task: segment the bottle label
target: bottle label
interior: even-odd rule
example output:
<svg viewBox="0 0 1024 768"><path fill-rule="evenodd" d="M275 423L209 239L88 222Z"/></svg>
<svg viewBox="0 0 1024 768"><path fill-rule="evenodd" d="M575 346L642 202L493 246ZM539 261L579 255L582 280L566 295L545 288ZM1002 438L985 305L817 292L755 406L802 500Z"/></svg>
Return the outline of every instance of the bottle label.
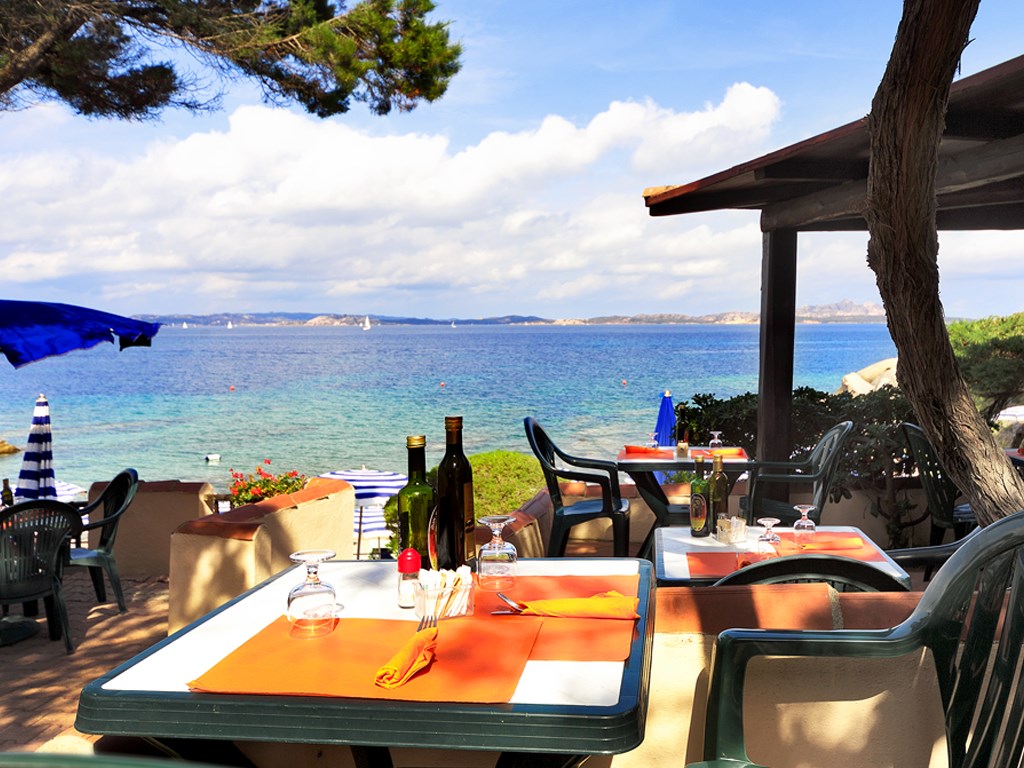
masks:
<svg viewBox="0 0 1024 768"><path fill-rule="evenodd" d="M690 505L690 519L691 531L694 536L706 536L709 532L707 527L708 517L707 501L705 496L700 493L691 494Z"/></svg>
<svg viewBox="0 0 1024 768"><path fill-rule="evenodd" d="M470 563L475 561L477 552L476 541L476 526L473 489L473 484L470 482L463 485L463 499L464 507L463 514L465 530L464 537L464 563Z"/></svg>
<svg viewBox="0 0 1024 768"><path fill-rule="evenodd" d="M429 564L430 569L439 571L438 558L438 511L439 507L436 504L431 511L429 519L427 540Z"/></svg>

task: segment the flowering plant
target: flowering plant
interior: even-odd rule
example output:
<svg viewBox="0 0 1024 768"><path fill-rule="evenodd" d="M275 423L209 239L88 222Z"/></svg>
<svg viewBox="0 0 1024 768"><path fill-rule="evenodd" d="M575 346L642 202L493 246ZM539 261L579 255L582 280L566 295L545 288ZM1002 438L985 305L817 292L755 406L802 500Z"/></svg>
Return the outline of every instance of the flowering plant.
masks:
<svg viewBox="0 0 1024 768"><path fill-rule="evenodd" d="M306 477L295 470L276 475L266 470L263 466L271 464L271 460L267 458L257 467L254 474L247 474L230 469L232 481L230 488L232 507L269 498L277 495L291 493L302 489L305 483Z"/></svg>

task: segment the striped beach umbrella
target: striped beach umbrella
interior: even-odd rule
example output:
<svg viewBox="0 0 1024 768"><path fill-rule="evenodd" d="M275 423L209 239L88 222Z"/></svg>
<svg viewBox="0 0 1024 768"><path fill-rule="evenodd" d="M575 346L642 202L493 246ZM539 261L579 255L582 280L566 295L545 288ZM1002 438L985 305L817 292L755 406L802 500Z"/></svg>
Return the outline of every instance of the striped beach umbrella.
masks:
<svg viewBox="0 0 1024 768"><path fill-rule="evenodd" d="M382 470L368 469L364 466L356 470L338 470L323 474L321 477L344 480L353 486L359 514L354 522L354 534L356 538L356 555L359 560L361 553L362 537L387 530L384 522L383 505L407 483L408 478L400 473Z"/></svg>
<svg viewBox="0 0 1024 768"><path fill-rule="evenodd" d="M15 493L17 499L57 498L57 493L53 467L52 440L49 405L44 395L40 394L35 404L31 426Z"/></svg>

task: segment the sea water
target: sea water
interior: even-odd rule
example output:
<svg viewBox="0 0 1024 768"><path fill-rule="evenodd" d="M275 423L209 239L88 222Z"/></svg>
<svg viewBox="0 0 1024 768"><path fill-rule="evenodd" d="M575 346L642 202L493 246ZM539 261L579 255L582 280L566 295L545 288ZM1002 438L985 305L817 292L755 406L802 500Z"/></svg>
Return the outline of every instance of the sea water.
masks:
<svg viewBox="0 0 1024 768"><path fill-rule="evenodd" d="M522 418L534 415L564 449L583 455L612 457L621 444L643 442L654 428L663 390L670 390L676 402L702 392L724 397L757 390L759 330L749 325L581 326L376 326L370 331L349 327L163 327L150 347L118 351L110 343L14 369L4 363L0 378L0 438L24 448L36 395L44 392L50 402L56 478L86 487L133 466L144 480L208 481L223 493L230 482L229 469L248 472L269 457L272 471L296 470L307 475L362 466L405 472L405 435L426 434L428 467L438 463L444 451L444 415L464 415L466 454L501 449L528 452ZM797 325L794 385L836 391L843 375L896 354L884 324ZM0 457L0 477L16 477L22 461L20 454Z"/></svg>

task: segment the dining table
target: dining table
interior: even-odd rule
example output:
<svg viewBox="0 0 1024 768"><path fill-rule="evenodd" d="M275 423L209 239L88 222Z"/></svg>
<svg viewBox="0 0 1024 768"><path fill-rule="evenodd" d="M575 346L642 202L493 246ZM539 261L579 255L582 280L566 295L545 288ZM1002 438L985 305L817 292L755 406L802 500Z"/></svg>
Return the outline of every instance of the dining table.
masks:
<svg viewBox="0 0 1024 768"><path fill-rule="evenodd" d="M565 618L491 613L507 607L492 593L475 586L473 615L439 620L434 661L402 686L390 689L374 685L375 674L418 630L415 612L397 605L397 569L394 561L330 561L320 564L320 577L334 586L341 609L332 632L314 637L300 637L285 616L288 591L304 579L302 566L286 570L232 600L88 684L81 692L75 727L82 733L141 737L153 743L177 739L210 739L246 743L350 746L358 766L392 766L390 748L498 751L500 768L531 765L573 765L594 754L616 754L634 749L644 738L653 639L655 582L651 562L632 558L520 559L514 584L504 592L516 602L592 597L609 593L635 598L635 618Z"/></svg>
<svg viewBox="0 0 1024 768"><path fill-rule="evenodd" d="M743 566L758 561L762 557L758 539L765 528L758 526L748 526L742 540L730 543L723 542L712 536L693 537L688 528L662 528L655 531L654 558L656 579L659 586L708 586ZM911 588L911 576L881 548L857 527L818 525L813 538L817 540L813 550L814 554L827 554L860 560L892 576L907 588ZM775 528L783 543L791 545L779 548L783 557L787 551L793 554L803 551L793 536L793 529Z"/></svg>
<svg viewBox="0 0 1024 768"><path fill-rule="evenodd" d="M706 446L690 446L685 455L681 455L673 448L663 448L640 446L625 446L616 457L616 468L630 477L636 486L637 492L654 514L656 522L639 549L639 555L648 559L653 557L655 531L664 527L683 526L688 524L689 504L671 504L659 480L658 473L695 470L697 456L704 459L705 473L710 474L715 454L721 455L723 460L723 470L728 478L730 491L742 475L756 469L757 462L751 459L744 448L733 446L712 447Z"/></svg>

